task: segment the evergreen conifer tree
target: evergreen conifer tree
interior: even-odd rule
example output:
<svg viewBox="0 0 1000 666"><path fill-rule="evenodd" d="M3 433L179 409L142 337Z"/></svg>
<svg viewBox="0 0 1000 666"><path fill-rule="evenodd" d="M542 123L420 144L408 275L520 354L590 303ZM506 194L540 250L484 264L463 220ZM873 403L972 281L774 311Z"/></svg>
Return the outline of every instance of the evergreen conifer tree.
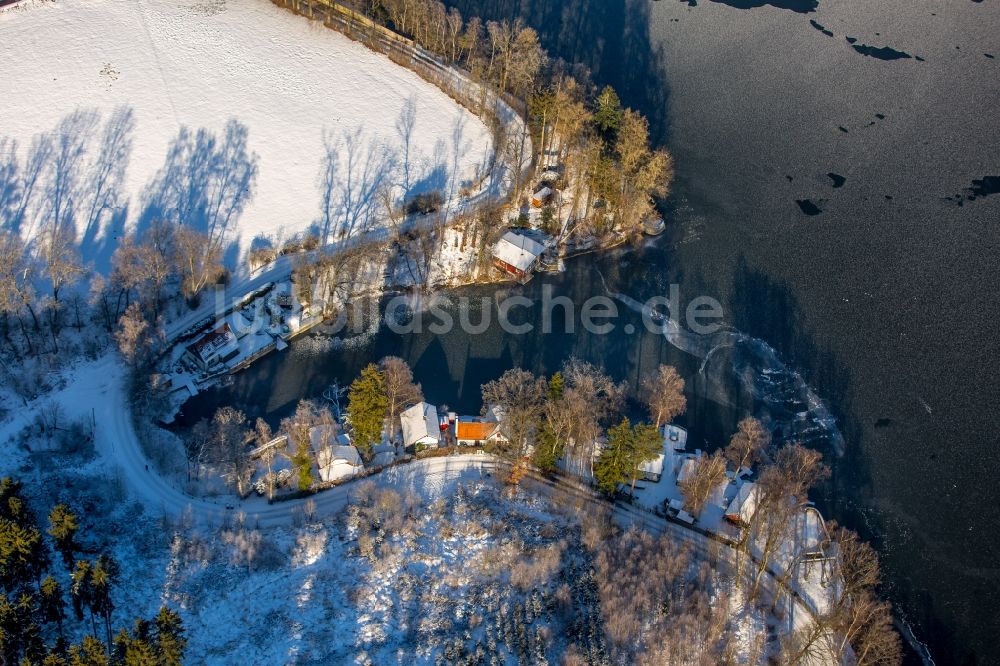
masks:
<svg viewBox="0 0 1000 666"><path fill-rule="evenodd" d="M67 568L72 570L73 554L76 548L75 536L79 528L76 516L66 504L57 504L49 514L49 526L48 533L54 540L56 549L61 555Z"/></svg>
<svg viewBox="0 0 1000 666"><path fill-rule="evenodd" d="M626 477L629 459L629 451L633 434L629 419L625 418L619 425L613 427L608 430L608 441L594 467L595 478L601 491L610 495L616 491L618 484L623 483Z"/></svg>
<svg viewBox="0 0 1000 666"><path fill-rule="evenodd" d="M184 636L184 629L180 616L175 612L163 606L154 620L155 632L159 666L181 666L184 650L187 644L187 640Z"/></svg>
<svg viewBox="0 0 1000 666"><path fill-rule="evenodd" d="M370 364L362 370L360 375L351 385L349 392L349 404L348 409L355 444L363 454L368 455L372 446L381 441L384 417L388 408L388 404L383 376L374 364Z"/></svg>
<svg viewBox="0 0 1000 666"><path fill-rule="evenodd" d="M312 485L314 480L312 473L312 458L310 452L308 439L301 439L297 442L296 447L291 459L292 464L298 473L298 489L301 491L307 491Z"/></svg>
<svg viewBox="0 0 1000 666"><path fill-rule="evenodd" d="M600 132L607 136L613 136L619 128L622 122L623 112L619 96L611 86L606 86L599 95L597 102L597 110L593 117L594 124Z"/></svg>
<svg viewBox="0 0 1000 666"><path fill-rule="evenodd" d="M44 622L57 624L60 636L63 636L63 622L65 618L65 604L62 587L56 579L49 575L42 582L40 588L40 613Z"/></svg>

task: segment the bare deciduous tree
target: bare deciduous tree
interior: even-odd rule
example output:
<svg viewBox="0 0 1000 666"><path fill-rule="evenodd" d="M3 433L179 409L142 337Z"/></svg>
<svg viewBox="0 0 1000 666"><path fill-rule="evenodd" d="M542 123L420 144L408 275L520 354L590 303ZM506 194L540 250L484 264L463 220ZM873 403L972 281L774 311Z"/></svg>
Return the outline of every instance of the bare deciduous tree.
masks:
<svg viewBox="0 0 1000 666"><path fill-rule="evenodd" d="M686 398L683 394L685 383L673 366L660 365L655 373L643 381L641 386L643 402L648 406L650 415L656 427L669 423L686 410Z"/></svg>
<svg viewBox="0 0 1000 666"><path fill-rule="evenodd" d="M423 395L420 385L414 382L412 370L404 359L394 356L386 356L379 363L379 369L383 376L388 407L387 415L390 425L390 439L393 439L399 427L399 415L407 405L423 401Z"/></svg>
<svg viewBox="0 0 1000 666"><path fill-rule="evenodd" d="M596 445L604 426L609 424L617 418L625 395L625 386L614 381L596 366L571 356L563 365L561 372L566 385L564 406L569 410L572 421L569 436L571 462L578 474L589 473L592 477Z"/></svg>
<svg viewBox="0 0 1000 666"><path fill-rule="evenodd" d="M501 377L482 386L482 398L487 405L496 405L502 409L501 430L509 442L511 455L517 458L523 457L527 448L532 442L544 403L545 389L545 382L530 372L519 368L514 368L505 372Z"/></svg>
<svg viewBox="0 0 1000 666"><path fill-rule="evenodd" d="M186 298L190 299L195 297L207 286L223 275L224 271L221 261L222 257L221 249L217 244L211 243L208 236L187 226L178 226L175 232L176 257L182 279L182 292Z"/></svg>
<svg viewBox="0 0 1000 666"><path fill-rule="evenodd" d="M678 484L684 496L684 509L695 516L699 515L715 490L726 481L726 462L721 453L717 452L711 455L698 458L695 462L692 474Z"/></svg>
<svg viewBox="0 0 1000 666"><path fill-rule="evenodd" d="M147 331L149 326L138 303L134 302L128 307L119 322L119 327L115 334L115 340L122 356L133 368L145 362L148 347Z"/></svg>
<svg viewBox="0 0 1000 666"><path fill-rule="evenodd" d="M737 431L732 437L724 452L727 460L738 473L742 468L751 466L760 460L770 442L770 434L759 420L753 417L748 417L741 420L737 427Z"/></svg>
<svg viewBox="0 0 1000 666"><path fill-rule="evenodd" d="M653 196L666 196L673 176L673 163L669 152L650 150L648 122L642 115L629 109L624 113L615 148L620 164L620 181L614 200L617 209L619 225L624 232L629 233L637 231L643 219L653 212Z"/></svg>
<svg viewBox="0 0 1000 666"><path fill-rule="evenodd" d="M274 497L276 477L273 468L278 456L284 454L287 449L287 440L276 439L269 425L263 419L257 418L254 431L256 445L260 453L260 457L267 470L265 480L268 500L271 501Z"/></svg>
<svg viewBox="0 0 1000 666"><path fill-rule="evenodd" d="M744 550L754 546L757 566L750 593L751 600L757 598L765 574L783 548L787 546L793 527L807 499L808 490L829 475L829 469L822 461L822 455L797 443L789 443L778 450L773 464L767 466L761 471L758 484L759 492L750 525L740 543L740 548Z"/></svg>
<svg viewBox="0 0 1000 666"><path fill-rule="evenodd" d="M247 449L249 432L246 426L246 416L238 410L228 406L219 409L213 417L209 430L210 438L209 442L211 459L220 466L226 479L241 497L249 493L249 481L253 469Z"/></svg>
<svg viewBox="0 0 1000 666"><path fill-rule="evenodd" d="M31 304L34 299L34 292L32 286L32 265L23 241L19 235L0 230L0 312L6 318L12 316L17 319L29 353L33 352L32 340L25 326L22 314L26 309L34 315Z"/></svg>
<svg viewBox="0 0 1000 666"><path fill-rule="evenodd" d="M833 597L823 612L815 615L804 625L783 640L782 651L784 660L790 664L808 663L815 659L829 657L831 652L837 659L865 665L893 665L901 663L900 638L892 626L891 606L878 598L873 591L882 579L877 553L870 545L862 541L855 532L832 524L831 528L833 548L836 554L834 575L835 583L828 588Z"/></svg>

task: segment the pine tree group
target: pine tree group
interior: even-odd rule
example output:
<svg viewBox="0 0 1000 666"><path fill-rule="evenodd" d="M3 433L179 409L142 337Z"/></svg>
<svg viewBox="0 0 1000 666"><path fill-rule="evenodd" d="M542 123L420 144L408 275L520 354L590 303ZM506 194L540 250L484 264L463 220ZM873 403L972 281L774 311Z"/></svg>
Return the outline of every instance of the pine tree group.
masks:
<svg viewBox="0 0 1000 666"><path fill-rule="evenodd" d="M123 629L113 638L114 589L119 577L118 564L104 553L93 560L75 558L79 550L75 538L79 530L78 517L67 504L58 504L49 513L48 544L24 497L21 482L4 477L0 482L0 663L27 666L179 666L182 662L186 641L180 616L163 607L152 623L139 619L131 633ZM69 645L65 639L67 593L75 616L89 632L79 645ZM51 571L50 547L60 554L66 572ZM70 584L66 590L58 579L65 576Z"/></svg>

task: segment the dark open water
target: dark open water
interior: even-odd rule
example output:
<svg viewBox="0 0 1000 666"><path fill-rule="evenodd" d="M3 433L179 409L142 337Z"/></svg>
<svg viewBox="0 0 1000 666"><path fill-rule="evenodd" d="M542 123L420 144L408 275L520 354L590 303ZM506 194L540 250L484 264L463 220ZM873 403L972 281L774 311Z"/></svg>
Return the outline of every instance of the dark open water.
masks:
<svg viewBox="0 0 1000 666"><path fill-rule="evenodd" d="M998 565L1000 437L997 270L1000 266L1000 196L989 194L1000 171L1000 72L995 55L1000 52L1000 9L994 2L817 2L806 0L730 0L641 2L630 0L459 0L463 12L495 17L519 13L538 29L551 50L591 68L599 81L618 87L626 104L642 109L675 155L679 177L668 205L672 225L664 237L635 250L573 260L564 275L535 279L522 292L537 295L546 283L579 301L609 291L624 294L621 324L614 335L506 335L494 328L481 335L394 335L385 330L348 349L331 349L328 340L305 339L238 376L231 387L208 394L184 408L190 419L231 401L254 413L280 418L302 397L315 397L335 378L348 383L362 365L391 352L411 361L429 399L467 412L479 409L478 385L517 365L548 373L574 353L631 382L661 361L676 364L689 380L689 423L695 443L721 444L742 415L751 410L824 451L836 473L818 498L825 513L874 538L884 559L888 593L938 663L999 664L1000 569ZM711 340L623 332L624 323L641 323L626 303L665 292L676 281L687 298L706 293L722 301L729 330ZM813 398L821 398L837 421L832 427ZM462 293L487 294L494 290L477 288Z"/></svg>

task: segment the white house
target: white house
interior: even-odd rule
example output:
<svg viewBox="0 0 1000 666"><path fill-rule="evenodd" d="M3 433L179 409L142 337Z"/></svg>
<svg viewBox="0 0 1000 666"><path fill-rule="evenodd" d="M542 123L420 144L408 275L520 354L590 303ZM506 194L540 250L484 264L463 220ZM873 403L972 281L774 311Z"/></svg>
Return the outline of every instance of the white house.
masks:
<svg viewBox="0 0 1000 666"><path fill-rule="evenodd" d="M425 448L433 448L439 446L441 438L437 409L428 403L422 401L403 411L400 416L403 436L403 443L405 447L415 446Z"/></svg>
<svg viewBox="0 0 1000 666"><path fill-rule="evenodd" d="M729 521L737 525L744 527L749 526L755 512L758 499L759 491L755 483L744 481L739 487L736 495L730 503L725 512L725 518Z"/></svg>
<svg viewBox="0 0 1000 666"><path fill-rule="evenodd" d="M339 445L322 449L317 456L317 464L321 480L327 482L350 478L364 473L364 467L357 447Z"/></svg>
<svg viewBox="0 0 1000 666"><path fill-rule="evenodd" d="M539 258L545 251L545 245L525 235L508 230L501 238L493 250L494 265L501 271L519 277L524 277L532 271Z"/></svg>
<svg viewBox="0 0 1000 666"><path fill-rule="evenodd" d="M337 424L326 424L313 427L310 431L310 441L316 458L320 479L325 482L348 478L364 473L364 467L358 450L350 444L350 439L340 428Z"/></svg>

